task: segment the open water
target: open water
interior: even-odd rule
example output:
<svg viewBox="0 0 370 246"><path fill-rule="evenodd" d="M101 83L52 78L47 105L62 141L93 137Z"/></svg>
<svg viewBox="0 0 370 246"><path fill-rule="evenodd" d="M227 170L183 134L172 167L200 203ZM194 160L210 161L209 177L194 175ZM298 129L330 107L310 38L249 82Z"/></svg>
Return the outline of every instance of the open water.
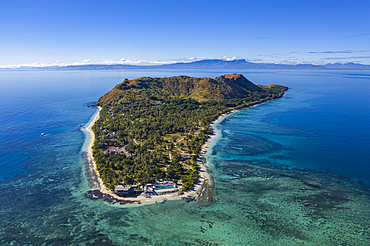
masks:
<svg viewBox="0 0 370 246"><path fill-rule="evenodd" d="M370 71L290 71L268 70L140 70L62 71L42 70L28 71L0 70L0 245L7 245L364 245L370 245L370 156ZM214 126L219 135L212 143L206 155L208 172L212 173L213 181L209 186L206 199L196 201L174 200L141 206L124 206L107 202L103 199L91 200L85 197L84 192L95 187L89 175L85 152L88 138L78 125L86 125L96 112L96 108L86 107L126 78L130 79L142 76L157 77L183 75L206 77L215 77L226 73L241 73L258 85L274 83L285 85L290 88L283 98L231 114Z"/></svg>

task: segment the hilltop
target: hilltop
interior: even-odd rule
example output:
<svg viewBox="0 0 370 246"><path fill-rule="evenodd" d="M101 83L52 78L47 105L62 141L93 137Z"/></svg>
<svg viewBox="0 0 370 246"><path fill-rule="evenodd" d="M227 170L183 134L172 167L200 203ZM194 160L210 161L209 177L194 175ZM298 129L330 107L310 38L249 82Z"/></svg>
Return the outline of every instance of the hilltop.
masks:
<svg viewBox="0 0 370 246"><path fill-rule="evenodd" d="M169 97L191 98L201 102L212 100L219 101L224 99L241 98L248 96L251 92L262 91L262 88L257 86L240 74L225 74L214 79L210 78L199 78L186 76L182 76L163 78L157 78L143 77L131 80L126 80L116 86L99 100L99 103L113 103L127 94L136 93L142 94L143 91L151 91L155 90L157 99L161 99L164 100Z"/></svg>

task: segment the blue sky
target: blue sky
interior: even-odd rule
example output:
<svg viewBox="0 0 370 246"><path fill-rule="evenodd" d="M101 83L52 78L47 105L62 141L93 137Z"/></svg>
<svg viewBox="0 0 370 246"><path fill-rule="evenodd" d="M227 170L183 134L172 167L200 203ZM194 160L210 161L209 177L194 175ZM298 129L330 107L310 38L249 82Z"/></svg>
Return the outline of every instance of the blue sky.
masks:
<svg viewBox="0 0 370 246"><path fill-rule="evenodd" d="M207 1L173 1L163 0L111 1L77 0L51 1L25 1L13 0L0 2L0 68L11 65L30 64L37 66L44 64L124 63L143 64L149 62L167 62L196 60L202 58L241 58L254 62L293 63L310 63L321 64L339 62L355 62L370 65L370 0L334 1L317 0L273 1L262 0L256 1Z"/></svg>

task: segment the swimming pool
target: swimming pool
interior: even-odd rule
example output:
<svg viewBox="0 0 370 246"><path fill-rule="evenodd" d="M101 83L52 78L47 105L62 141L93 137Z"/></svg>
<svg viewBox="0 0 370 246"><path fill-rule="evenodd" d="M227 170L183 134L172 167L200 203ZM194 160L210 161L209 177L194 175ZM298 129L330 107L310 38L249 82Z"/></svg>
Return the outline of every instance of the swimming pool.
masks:
<svg viewBox="0 0 370 246"><path fill-rule="evenodd" d="M161 189L174 188L174 186L172 185L168 185L164 186L158 186L154 189L156 190Z"/></svg>

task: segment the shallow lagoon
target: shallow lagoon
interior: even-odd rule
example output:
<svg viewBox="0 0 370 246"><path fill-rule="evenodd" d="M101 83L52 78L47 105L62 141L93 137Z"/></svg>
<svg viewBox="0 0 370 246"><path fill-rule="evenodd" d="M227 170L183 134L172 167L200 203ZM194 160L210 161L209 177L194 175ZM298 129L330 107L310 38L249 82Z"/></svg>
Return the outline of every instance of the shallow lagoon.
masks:
<svg viewBox="0 0 370 246"><path fill-rule="evenodd" d="M370 165L368 154L370 143L370 77L368 72L354 71L279 71L269 70L225 71L195 70L183 71L173 70L155 71L106 70L102 71L0 71L1 94L0 105L0 126L3 130L0 136L0 215L0 243L6 245L95 245L294 245L298 244L319 245L368 245L370 241L369 229L370 203L369 199ZM211 77L233 72L241 73L257 84L279 83L291 87L284 98L232 114L215 126L220 134L207 153L207 166L214 179L204 200L192 202L177 200L142 206L124 206L109 203L103 200L91 200L84 197L84 193L94 186L83 151L87 143L84 134L77 126L88 122L96 109L85 107L124 79L145 76L168 76L184 74L192 76ZM45 137L39 137L41 132L49 134Z"/></svg>

